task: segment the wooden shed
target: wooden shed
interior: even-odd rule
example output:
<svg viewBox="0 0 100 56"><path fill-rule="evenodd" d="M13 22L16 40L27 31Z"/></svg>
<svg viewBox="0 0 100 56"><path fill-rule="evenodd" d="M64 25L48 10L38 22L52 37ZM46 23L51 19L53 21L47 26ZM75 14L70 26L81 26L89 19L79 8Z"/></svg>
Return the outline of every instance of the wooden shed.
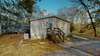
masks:
<svg viewBox="0 0 100 56"><path fill-rule="evenodd" d="M48 29L52 28L50 29L59 29L64 32L65 35L63 36L68 36L66 35L70 34L70 22L68 21L55 16L51 16L49 17L41 18L39 19L31 20L31 25L30 23L31 27L30 25L31 35L31 39L34 39L32 40L37 39L44 39L48 36L47 35L48 31L47 33Z"/></svg>

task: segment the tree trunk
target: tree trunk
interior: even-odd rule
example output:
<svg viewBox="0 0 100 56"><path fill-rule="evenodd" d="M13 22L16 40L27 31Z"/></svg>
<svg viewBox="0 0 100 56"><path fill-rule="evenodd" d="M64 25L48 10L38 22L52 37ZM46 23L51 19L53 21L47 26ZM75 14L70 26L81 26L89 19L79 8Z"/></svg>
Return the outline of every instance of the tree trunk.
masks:
<svg viewBox="0 0 100 56"><path fill-rule="evenodd" d="M96 31L95 24L94 26L93 19L90 12L89 11L88 7L81 1L83 0L79 0L80 2L84 7L88 14L91 21L92 26L94 31L94 36L96 37L97 36Z"/></svg>
<svg viewBox="0 0 100 56"><path fill-rule="evenodd" d="M87 11L91 21L92 26L94 30L94 36L96 37L97 36L96 32L96 28L94 24L93 20L89 11L88 9Z"/></svg>
<svg viewBox="0 0 100 56"><path fill-rule="evenodd" d="M31 29L30 31L31 24L30 26L31 22L29 17L29 23L28 21L29 25L29 30L28 35L29 33L29 39L31 39Z"/></svg>

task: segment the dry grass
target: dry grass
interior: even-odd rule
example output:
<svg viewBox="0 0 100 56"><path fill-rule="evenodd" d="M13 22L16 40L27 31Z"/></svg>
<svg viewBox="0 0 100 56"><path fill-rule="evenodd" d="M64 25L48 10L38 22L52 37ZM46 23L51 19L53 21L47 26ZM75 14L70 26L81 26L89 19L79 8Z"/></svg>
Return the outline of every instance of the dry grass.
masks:
<svg viewBox="0 0 100 56"><path fill-rule="evenodd" d="M61 50L64 48L59 47L56 45L52 43L50 43L46 40L42 41L33 40L35 41L31 40L23 40L22 36L24 35L20 34L16 34L18 35L14 34L12 35L5 35L1 37L0 38L0 56L43 56L41 55L48 52L59 51L57 50Z"/></svg>
<svg viewBox="0 0 100 56"><path fill-rule="evenodd" d="M74 25L74 29L73 33L74 33L86 36L93 37L94 37L94 31L95 30L91 29L84 28L84 25L76 24ZM100 27L96 27L97 38L100 38ZM82 32L80 32L81 29ZM77 26L77 27L76 28L76 26Z"/></svg>

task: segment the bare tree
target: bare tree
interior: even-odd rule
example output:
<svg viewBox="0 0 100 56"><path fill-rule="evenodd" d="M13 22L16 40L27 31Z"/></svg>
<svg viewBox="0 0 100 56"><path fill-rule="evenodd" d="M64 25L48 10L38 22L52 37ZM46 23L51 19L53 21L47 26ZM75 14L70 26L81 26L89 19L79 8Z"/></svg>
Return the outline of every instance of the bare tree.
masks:
<svg viewBox="0 0 100 56"><path fill-rule="evenodd" d="M31 24L30 19L32 15L33 10L33 6L36 2L36 0L23 0L21 1L20 2L21 6L30 14L28 18L29 28L28 30L27 30L29 34L29 38L31 38L30 29L30 22Z"/></svg>
<svg viewBox="0 0 100 56"><path fill-rule="evenodd" d="M74 18L79 10L75 7L72 7L68 8L63 8L58 11L58 16L62 18L71 22L70 32L71 31L72 32L74 28L73 26Z"/></svg>
<svg viewBox="0 0 100 56"><path fill-rule="evenodd" d="M94 30L94 36L97 36L96 32L96 28L94 24L93 19L89 10L88 6L81 0L78 1L84 6L84 7L88 14L91 21L92 26Z"/></svg>
<svg viewBox="0 0 100 56"><path fill-rule="evenodd" d="M95 3L96 5L99 0L72 0L71 1L76 3L74 4L78 3L77 4L81 4L84 8L86 11L88 15L90 20L91 20L91 24L94 31L94 36L97 36L96 32L96 28L94 23L93 20L92 15L90 11L90 9L94 10L93 9L95 10L95 5L96 7ZM79 6L80 6L81 5L79 5Z"/></svg>

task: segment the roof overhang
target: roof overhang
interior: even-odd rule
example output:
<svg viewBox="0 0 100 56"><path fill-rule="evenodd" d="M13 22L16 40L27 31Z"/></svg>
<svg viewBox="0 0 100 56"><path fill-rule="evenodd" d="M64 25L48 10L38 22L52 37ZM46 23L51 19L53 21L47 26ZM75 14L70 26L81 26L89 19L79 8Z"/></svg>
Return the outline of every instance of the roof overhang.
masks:
<svg viewBox="0 0 100 56"><path fill-rule="evenodd" d="M71 23L70 21L60 18L56 16L51 16L47 17L36 19L31 20L31 22L34 21L46 19L51 18L56 18L66 22Z"/></svg>

